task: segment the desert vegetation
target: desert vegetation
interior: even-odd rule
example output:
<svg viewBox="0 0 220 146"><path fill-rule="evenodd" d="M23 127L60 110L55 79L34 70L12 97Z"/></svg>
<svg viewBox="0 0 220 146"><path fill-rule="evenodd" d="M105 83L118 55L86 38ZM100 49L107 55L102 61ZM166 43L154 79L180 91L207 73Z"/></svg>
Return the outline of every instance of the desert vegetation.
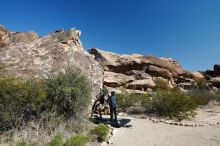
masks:
<svg viewBox="0 0 220 146"><path fill-rule="evenodd" d="M95 138L100 142L104 141L105 139L106 141L106 138L109 132L109 130L107 126L103 124L99 124L99 125L95 127L91 130L91 134L94 135Z"/></svg>
<svg viewBox="0 0 220 146"><path fill-rule="evenodd" d="M65 146L85 146L86 145L88 141L88 137L80 134L76 134L78 135L70 136L72 137L68 138L65 144Z"/></svg>
<svg viewBox="0 0 220 146"><path fill-rule="evenodd" d="M149 94L135 94L133 93L129 94L126 90L122 90L122 94L118 94L118 106L120 110L125 110L130 108L131 107L137 107L132 110L137 110L132 113L138 113L138 109L136 108L140 107L145 108L144 109L144 113L159 116L180 120L193 117L196 115L195 109L199 106L207 104L210 100L214 100L219 101L220 97L219 94L219 90L214 92L206 88L203 82L204 81L199 81L199 84L193 87L193 88L186 92L181 91L178 87L173 88L169 88L163 81L160 86ZM158 84L161 82L159 81L156 83ZM143 111L140 111L141 114Z"/></svg>
<svg viewBox="0 0 220 146"><path fill-rule="evenodd" d="M69 69L64 73L61 73L56 76L52 76L47 79L30 79L2 74L0 76L0 122L1 120L0 128L1 134L0 138L2 143L13 143L13 141L19 146L34 144L37 145L59 146L63 145L80 146L84 146L90 139L85 135L91 132L86 132L92 125L85 118L85 113L88 109L88 104L90 103L91 95L91 88L84 76L80 75L80 71L73 71ZM102 139L104 138L106 133L103 135L101 126L101 135L98 127L95 133ZM24 136L26 132L28 135Z"/></svg>
<svg viewBox="0 0 220 146"><path fill-rule="evenodd" d="M1 122L0 130L7 130L11 128L22 126L22 124L25 124L33 118L37 119L43 115L47 114L48 115L53 114L57 117L62 117L67 120L72 118L76 118L83 114L90 100L90 88L84 77L79 74L78 72L74 72L67 70L65 74L61 73L57 77L52 77L46 80L40 79L24 79L20 77L15 77L7 75L0 75L0 84L1 88L0 90L1 106L0 115L2 124Z"/></svg>

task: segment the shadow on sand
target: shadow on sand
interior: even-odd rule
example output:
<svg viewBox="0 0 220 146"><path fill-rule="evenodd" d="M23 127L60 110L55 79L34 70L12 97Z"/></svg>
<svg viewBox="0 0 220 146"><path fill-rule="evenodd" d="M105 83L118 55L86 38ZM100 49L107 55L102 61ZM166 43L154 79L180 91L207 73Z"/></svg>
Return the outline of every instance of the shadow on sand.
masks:
<svg viewBox="0 0 220 146"><path fill-rule="evenodd" d="M94 116L91 118L90 117L90 121L96 124L101 124L99 123L108 124L116 128L125 127L130 128L128 127L132 127L133 126L128 123L132 120L131 119L125 118L119 118L118 121L110 123L110 119L105 117L101 118L103 119L101 121L100 118L96 115Z"/></svg>

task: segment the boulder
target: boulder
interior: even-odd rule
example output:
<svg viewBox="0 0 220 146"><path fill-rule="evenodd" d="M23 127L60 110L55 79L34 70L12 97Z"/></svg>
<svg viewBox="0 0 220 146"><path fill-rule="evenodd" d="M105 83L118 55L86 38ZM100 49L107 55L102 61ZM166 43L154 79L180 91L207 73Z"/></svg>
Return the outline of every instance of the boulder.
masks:
<svg viewBox="0 0 220 146"><path fill-rule="evenodd" d="M1 25L0 26L0 42L4 41L6 39L10 33L8 30Z"/></svg>
<svg viewBox="0 0 220 146"><path fill-rule="evenodd" d="M179 82L178 87L180 87L187 90L188 89L192 88L193 86L194 85L190 82L183 82L185 83L180 83Z"/></svg>
<svg viewBox="0 0 220 146"><path fill-rule="evenodd" d="M220 77L213 77L215 78L211 78L210 81L214 86L219 88L220 86Z"/></svg>
<svg viewBox="0 0 220 146"><path fill-rule="evenodd" d="M5 43L6 37L7 39L10 33L9 31L2 26L0 24L0 50L6 46L7 44Z"/></svg>
<svg viewBox="0 0 220 146"><path fill-rule="evenodd" d="M142 80L136 80L131 82L128 86L129 89L144 90L146 90L148 88L154 88L156 85L152 79L144 79Z"/></svg>
<svg viewBox="0 0 220 146"><path fill-rule="evenodd" d="M195 80L194 79L185 77L185 78L182 76L180 76L178 80L177 85L178 87L182 87L184 89L189 89L193 87L195 83Z"/></svg>
<svg viewBox="0 0 220 146"><path fill-rule="evenodd" d="M58 31L47 35L42 37L38 37L38 35L33 32L19 32L15 33L7 30L4 27L0 26L0 43L4 43L4 47L0 48L0 63L6 64L3 73L19 76L28 77L34 77L47 78L52 75L55 75L61 72L65 72L66 68L80 69L82 74L88 79L91 85L92 89L92 97L94 98L98 94L103 83L103 75L104 73L102 67L98 62L94 60L93 55L85 54L82 44L80 40L80 30L71 29L66 31Z"/></svg>
<svg viewBox="0 0 220 146"><path fill-rule="evenodd" d="M178 84L181 83L187 82L188 83L194 83L196 81L194 79L180 76L177 82Z"/></svg>
<svg viewBox="0 0 220 146"><path fill-rule="evenodd" d="M205 78L210 78L215 76L215 72L212 70L207 70L203 73L205 74Z"/></svg>
<svg viewBox="0 0 220 146"><path fill-rule="evenodd" d="M153 81L154 81L157 87L167 86L168 88L172 88L175 86L171 83L172 82L162 77L153 77Z"/></svg>
<svg viewBox="0 0 220 146"><path fill-rule="evenodd" d="M118 87L124 85L129 82L134 80L136 79L132 76L128 76L123 74L111 72L106 71L104 74L104 85L108 86L109 87Z"/></svg>
<svg viewBox="0 0 220 146"><path fill-rule="evenodd" d="M214 72L216 76L220 76L220 64L215 64L214 67Z"/></svg>
<svg viewBox="0 0 220 146"><path fill-rule="evenodd" d="M171 80L172 78L172 74L169 70L162 68L152 65L150 65L146 67L145 72L146 72L152 75L153 76L161 77Z"/></svg>
<svg viewBox="0 0 220 146"><path fill-rule="evenodd" d="M200 72L191 72L192 78L196 80L201 79L205 78L204 77L204 74L203 76Z"/></svg>

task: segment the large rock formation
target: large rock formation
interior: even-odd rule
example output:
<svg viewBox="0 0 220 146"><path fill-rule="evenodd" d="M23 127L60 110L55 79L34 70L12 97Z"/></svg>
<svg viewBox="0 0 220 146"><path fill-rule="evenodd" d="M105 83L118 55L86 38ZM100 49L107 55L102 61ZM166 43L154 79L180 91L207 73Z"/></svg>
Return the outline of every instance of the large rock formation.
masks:
<svg viewBox="0 0 220 146"><path fill-rule="evenodd" d="M190 72L185 70L174 60L170 58L159 58L152 56L145 56L137 54L127 55L122 55L110 52L102 51L98 49L90 49L89 54L84 50L79 38L80 34L80 30L71 29L67 31L59 30L49 34L43 37L39 37L35 32L11 32L0 25L0 63L5 64L4 72L13 75L29 77L41 77L46 78L52 74L56 74L60 72L65 72L65 69L69 67L74 68L79 68L88 79L92 87L92 96L94 100L102 85L104 77L104 83L109 89L118 91L123 88L127 88L127 90L131 92L144 93L145 91L149 91L161 83L167 82L170 87L178 86L187 89L191 88L196 80L206 79L210 86L220 86L220 82L219 78L220 74L220 65L215 65L214 70L203 72Z"/></svg>
<svg viewBox="0 0 220 146"><path fill-rule="evenodd" d="M71 29L67 31L61 30L49 34L43 37L39 37L38 35L33 32L11 32L6 29L2 26L0 26L0 63L5 64L4 73L20 76L31 77L41 77L46 78L52 74L56 74L60 72L65 72L65 69L69 67L74 69L79 68L82 72L88 79L91 85L92 89L92 97L94 98L99 91L102 86L103 78L104 73L102 68L98 62L94 60L93 55L86 54L80 41L80 30Z"/></svg>
<svg viewBox="0 0 220 146"><path fill-rule="evenodd" d="M105 71L104 85L111 87L118 87L118 88L122 86L129 89L143 90L147 90L147 88L154 88L156 85L154 81L157 77L162 78L168 82L172 85L176 85L176 83L182 83L179 80L180 76L186 74L186 71L174 60L170 58L159 58L152 56L145 56L137 54L128 55L124 55L116 54L111 52L107 52L94 48L89 50L89 53L94 54L95 58L103 67ZM196 73L192 78L195 76L198 77L202 77Z"/></svg>
<svg viewBox="0 0 220 146"><path fill-rule="evenodd" d="M129 92L143 93L143 91L152 91L149 89L155 88L162 85L157 84L163 84L167 82L167 85L171 88L176 86L180 87L184 89L189 89L194 87L199 84L196 82L206 82L206 88L211 89L215 87L220 87L220 81L218 76L220 76L220 65L215 65L213 71L199 72L192 72L185 70L174 60L170 58L159 58L152 56L145 56L137 54L127 55L122 55L110 52L103 51L95 48L89 49L89 53L94 55L96 60L103 66L105 72L104 83L109 89L113 90L113 89L119 93L119 89L126 88Z"/></svg>

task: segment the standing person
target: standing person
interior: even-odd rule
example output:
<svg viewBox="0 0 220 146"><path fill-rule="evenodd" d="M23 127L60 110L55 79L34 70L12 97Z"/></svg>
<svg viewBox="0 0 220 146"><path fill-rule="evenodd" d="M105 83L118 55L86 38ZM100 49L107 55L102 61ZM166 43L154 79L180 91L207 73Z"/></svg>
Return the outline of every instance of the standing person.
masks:
<svg viewBox="0 0 220 146"><path fill-rule="evenodd" d="M99 105L98 110L100 118L100 120L102 120L102 116L101 112L104 107L105 100L105 96L102 90L100 94L98 101L99 99Z"/></svg>
<svg viewBox="0 0 220 146"><path fill-rule="evenodd" d="M110 121L112 124L113 120L113 114L114 116L114 122L117 122L117 118L116 107L116 98L114 90L113 92L112 90L111 95L109 98L110 113Z"/></svg>

